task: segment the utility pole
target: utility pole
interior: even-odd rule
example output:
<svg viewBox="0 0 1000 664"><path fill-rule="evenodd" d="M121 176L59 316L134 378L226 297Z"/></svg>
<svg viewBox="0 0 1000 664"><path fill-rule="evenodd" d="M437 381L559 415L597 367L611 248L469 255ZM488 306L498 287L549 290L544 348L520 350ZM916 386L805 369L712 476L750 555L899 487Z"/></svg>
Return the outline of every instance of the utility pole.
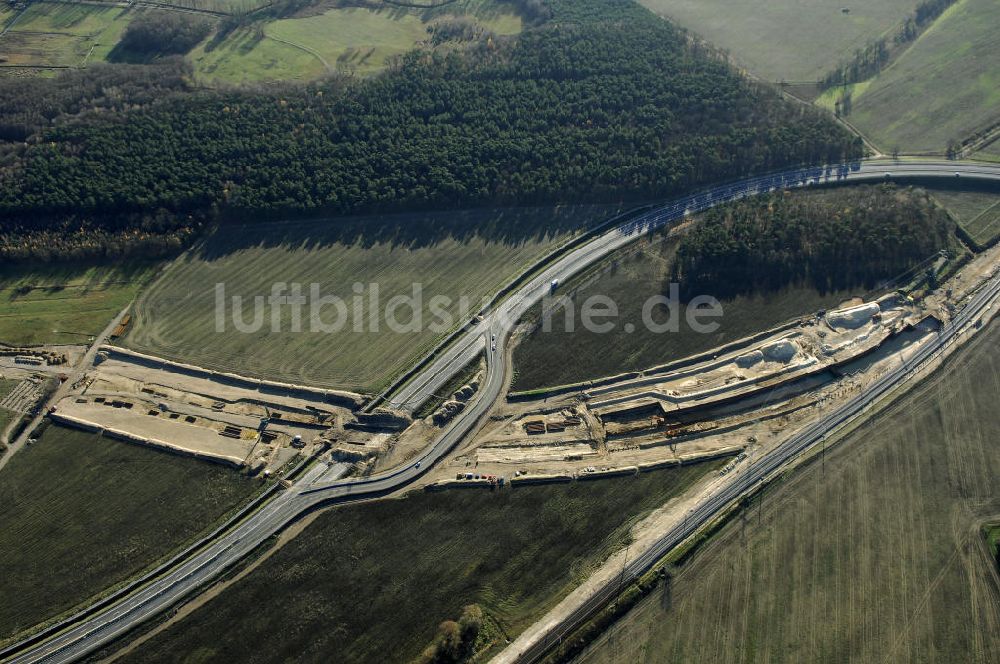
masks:
<svg viewBox="0 0 1000 664"><path fill-rule="evenodd" d="M626 546L622 569L619 582L618 590L618 594L620 595L622 587L624 580L626 569L627 564L628 554L630 544L629 542Z"/></svg>

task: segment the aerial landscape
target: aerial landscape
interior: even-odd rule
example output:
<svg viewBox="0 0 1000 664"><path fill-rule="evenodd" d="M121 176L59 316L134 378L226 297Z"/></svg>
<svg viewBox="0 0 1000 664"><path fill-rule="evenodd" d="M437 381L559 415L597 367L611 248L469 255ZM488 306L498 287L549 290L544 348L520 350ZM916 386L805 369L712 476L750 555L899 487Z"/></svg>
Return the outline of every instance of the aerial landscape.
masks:
<svg viewBox="0 0 1000 664"><path fill-rule="evenodd" d="M995 0L870 0L859 4L760 0L3 0L0 6L0 662L324 662L375 663L1000 662L1000 321L1000 12Z"/></svg>

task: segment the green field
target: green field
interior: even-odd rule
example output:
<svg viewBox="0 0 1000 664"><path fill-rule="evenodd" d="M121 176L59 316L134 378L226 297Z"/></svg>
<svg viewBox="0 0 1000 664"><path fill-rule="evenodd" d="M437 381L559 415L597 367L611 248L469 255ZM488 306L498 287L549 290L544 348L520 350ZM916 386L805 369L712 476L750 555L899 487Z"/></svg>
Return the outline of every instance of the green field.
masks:
<svg viewBox="0 0 1000 664"><path fill-rule="evenodd" d="M1000 525L996 524L990 524L984 529L987 542L990 548L991 553L996 557L1000 551Z"/></svg>
<svg viewBox="0 0 1000 664"><path fill-rule="evenodd" d="M471 20L483 29L500 36L519 33L523 22L514 9L493 0L458 0L436 9L405 8L382 5L377 8L353 7L309 8L290 18L271 20L261 14L221 38L211 35L188 55L200 80L209 83L254 83L277 80L308 81L333 71L348 71L367 75L382 69L388 60L430 40L429 28L439 22L461 17ZM8 66L71 67L106 60L132 18L143 10L118 6L39 1L32 3L8 33L0 38L0 63ZM231 14L243 14L272 4L266 0L178 0L175 5ZM0 16L0 26L15 15L7 9Z"/></svg>
<svg viewBox="0 0 1000 664"><path fill-rule="evenodd" d="M377 391L432 348L446 331L432 331L431 297L439 294L453 299L444 309L459 323L462 296L471 304L465 321L479 308L482 299L495 293L513 277L582 228L612 215L616 209L605 206L502 209L225 227L211 235L201 248L183 257L138 301L136 322L125 344L138 350L220 370L339 388ZM284 307L279 333L272 333L270 316L257 333L242 333L233 326L232 296L245 296L244 320L252 322L253 296L269 296L274 282L300 283L306 296L315 282L321 296L339 296L348 306L343 329L335 332L311 331L309 308L303 307L301 332L292 332L290 307ZM423 297L421 332L398 332L389 329L384 316L377 316L378 330L367 322L372 283L378 284L380 309L383 313L394 295L412 294L414 284L420 284ZM216 333L215 287L225 283L227 301L226 334ZM360 318L353 315L356 282L364 287L361 299L366 310ZM321 315L328 324L337 319L337 310L329 308ZM404 307L396 319L408 323L411 317ZM362 322L362 331L355 331L355 322Z"/></svg>
<svg viewBox="0 0 1000 664"><path fill-rule="evenodd" d="M995 64L1000 61L1000 41L996 37L1000 24L1000 15L995 0L962 0L947 11L894 62L872 81L863 94L855 96L850 121L885 152L897 148L905 152L944 152L950 140L960 141L1000 121L1000 69Z"/></svg>
<svg viewBox="0 0 1000 664"><path fill-rule="evenodd" d="M851 56L855 50L892 29L904 19L918 4L917 0L873 0L862 3L835 3L811 0L640 0L646 7L703 37L714 46L727 51L754 74L771 81L817 81L840 61ZM841 7L850 7L850 13L843 14Z"/></svg>
<svg viewBox="0 0 1000 664"><path fill-rule="evenodd" d="M125 264L111 266L77 266L70 264L58 266L0 266L0 341L10 345L65 343L86 343L89 338L103 331L115 315L120 312L156 272L157 265L148 263Z"/></svg>
<svg viewBox="0 0 1000 664"><path fill-rule="evenodd" d="M995 413L1000 392L999 325L995 322L943 369L832 449L764 494L675 571L670 593L656 592L607 632L580 661L589 664L608 662L994 662L1000 649L1000 585L981 527L1000 516L1000 422Z"/></svg>
<svg viewBox="0 0 1000 664"><path fill-rule="evenodd" d="M257 569L183 620L130 653L125 660L144 663L174 661L357 662L412 661L431 641L440 622L457 618L463 606L475 602L512 638L589 575L608 554L626 545L628 526L721 464L713 463L655 472L634 478L510 489L497 492L458 490L436 493L412 493L406 498L335 509L327 512Z"/></svg>
<svg viewBox="0 0 1000 664"><path fill-rule="evenodd" d="M244 14L275 4L270 0L172 0L169 4L176 6L188 8L233 14Z"/></svg>
<svg viewBox="0 0 1000 664"><path fill-rule="evenodd" d="M0 473L0 560L2 565L4 602L0 602L0 640L55 616L121 582L187 542L257 490L259 483L221 466L188 459L51 425L36 443L18 453Z"/></svg>
<svg viewBox="0 0 1000 664"><path fill-rule="evenodd" d="M277 80L304 81L311 80L321 75L326 71L321 60L308 50L301 47L280 42L258 34L254 28L239 28L217 44L212 44L212 38L196 47L186 56L192 61L199 80L209 83L252 83Z"/></svg>
<svg viewBox="0 0 1000 664"><path fill-rule="evenodd" d="M6 35L0 37L0 55L5 59L3 64L63 67L72 67L104 60L120 38L129 21L136 15L135 11L118 6L103 7L91 4L48 2L32 2Z"/></svg>
<svg viewBox="0 0 1000 664"><path fill-rule="evenodd" d="M989 144L974 154L973 157L979 159L989 161L1000 162L1000 139L998 139Z"/></svg>
<svg viewBox="0 0 1000 664"><path fill-rule="evenodd" d="M489 0L460 0L437 10L409 9L384 5L378 9L355 7L335 8L238 29L219 43L211 37L189 54L200 78L210 81L245 83L273 80L311 80L333 70L370 74L382 69L389 59L409 51L430 37L428 30L435 22L459 16L468 17L484 29L499 35L517 34L521 29L521 18L511 9L503 8Z"/></svg>
<svg viewBox="0 0 1000 664"><path fill-rule="evenodd" d="M955 219L975 241L983 245L987 244L1000 234L1000 194L990 192L972 191L934 190L932 194L952 215Z"/></svg>

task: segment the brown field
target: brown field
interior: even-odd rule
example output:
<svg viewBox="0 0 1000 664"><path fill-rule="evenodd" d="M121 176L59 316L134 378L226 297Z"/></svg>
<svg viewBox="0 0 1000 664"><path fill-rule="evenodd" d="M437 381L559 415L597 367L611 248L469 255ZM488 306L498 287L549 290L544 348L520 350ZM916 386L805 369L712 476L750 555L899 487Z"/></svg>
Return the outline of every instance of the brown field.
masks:
<svg viewBox="0 0 1000 664"><path fill-rule="evenodd" d="M586 662L995 662L1000 648L1000 580L981 529L1000 515L1000 422L994 409L1000 392L999 325L995 323L933 377L789 479L771 489L675 571L669 593L657 591L610 630L579 659Z"/></svg>

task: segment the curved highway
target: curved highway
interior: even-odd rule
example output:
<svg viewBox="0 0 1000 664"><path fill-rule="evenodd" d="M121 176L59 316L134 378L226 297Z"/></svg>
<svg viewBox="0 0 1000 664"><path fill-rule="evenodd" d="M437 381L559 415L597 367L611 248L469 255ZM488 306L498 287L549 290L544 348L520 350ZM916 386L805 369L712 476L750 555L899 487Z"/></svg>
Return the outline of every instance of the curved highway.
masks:
<svg viewBox="0 0 1000 664"><path fill-rule="evenodd" d="M967 162L929 161L895 162L869 161L834 166L794 170L715 187L669 203L611 229L555 261L507 298L478 325L458 337L456 341L399 390L392 401L414 408L477 354L485 350L488 359L486 379L470 406L451 422L431 447L407 466L373 476L315 484L306 478L284 491L275 491L274 497L230 527L223 528L153 574L133 584L106 607L103 602L31 638L0 651L0 656L12 662L69 662L81 658L195 592L249 554L253 549L306 513L323 505L376 498L409 486L471 431L506 389L505 354L509 335L518 319L545 294L552 279L563 281L648 231L719 204L776 189L902 178L959 178L1000 183L1000 166ZM753 482L744 483L698 508L690 524L703 523ZM824 430L815 425L792 438L781 449L786 458L809 444L810 437ZM663 554L652 552L630 564L628 571L633 577ZM833 416L852 409L855 401L822 420L826 426L833 426L854 416L855 410L838 419ZM768 465L784 463L777 453L754 466L764 471ZM901 376L898 370L879 382L887 388ZM664 540L663 552L679 540ZM526 651L524 659L529 662L536 656ZM492 336L496 338L496 350L490 348Z"/></svg>
<svg viewBox="0 0 1000 664"><path fill-rule="evenodd" d="M491 325L500 318L502 327L509 328L539 299L554 278L564 283L573 275L649 231L677 221L686 215L703 211L716 205L775 190L809 186L925 178L1000 182L1000 165L971 162L870 160L832 166L793 170L722 185L698 192L656 208L602 234L563 256L511 295L485 317L482 324ZM389 398L392 404L411 412L418 408L481 350L481 331L476 325L457 338L450 346Z"/></svg>

